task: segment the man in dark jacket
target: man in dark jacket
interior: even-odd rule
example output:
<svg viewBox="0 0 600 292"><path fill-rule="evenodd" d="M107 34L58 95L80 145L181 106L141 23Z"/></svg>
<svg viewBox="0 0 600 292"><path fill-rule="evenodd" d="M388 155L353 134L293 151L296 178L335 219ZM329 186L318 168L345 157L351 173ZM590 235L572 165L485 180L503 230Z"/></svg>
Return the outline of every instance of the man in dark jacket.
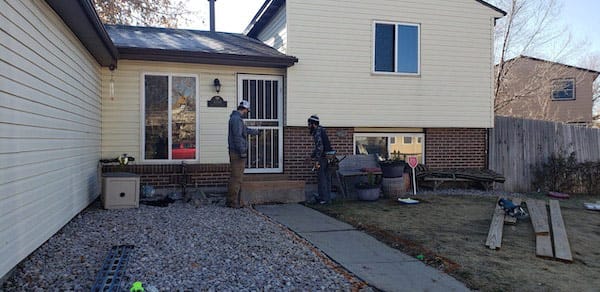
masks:
<svg viewBox="0 0 600 292"><path fill-rule="evenodd" d="M242 207L240 200L240 193L244 170L246 164L248 147L247 136L250 135L258 135L259 131L255 129L251 129L246 127L243 121L243 116L247 115L250 110L250 104L248 101L242 100L238 106L238 108L231 113L229 121L228 136L228 145L230 161L230 175L228 187L227 206L234 208L238 208Z"/></svg>
<svg viewBox="0 0 600 292"><path fill-rule="evenodd" d="M331 188L331 177L329 173L329 169L328 160L325 153L332 150L331 145L325 130L320 124L319 117L313 114L308 120L308 127L314 141L314 147L311 156L311 158L314 164L314 169L318 171L318 198L315 199L321 204L328 204L331 200L331 196L330 192Z"/></svg>

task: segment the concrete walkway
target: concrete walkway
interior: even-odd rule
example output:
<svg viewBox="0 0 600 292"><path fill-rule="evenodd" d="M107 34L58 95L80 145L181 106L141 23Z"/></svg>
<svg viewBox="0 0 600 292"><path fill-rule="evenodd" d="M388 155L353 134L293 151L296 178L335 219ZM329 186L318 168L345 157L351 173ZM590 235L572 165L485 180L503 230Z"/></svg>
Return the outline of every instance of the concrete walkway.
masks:
<svg viewBox="0 0 600 292"><path fill-rule="evenodd" d="M411 257L378 241L372 237L356 229L350 225L332 218L312 209L299 204L284 204L282 205L257 205L255 209L290 229L308 241L346 269L372 286L383 291L469 291L467 287L462 283L442 272L430 267Z"/></svg>

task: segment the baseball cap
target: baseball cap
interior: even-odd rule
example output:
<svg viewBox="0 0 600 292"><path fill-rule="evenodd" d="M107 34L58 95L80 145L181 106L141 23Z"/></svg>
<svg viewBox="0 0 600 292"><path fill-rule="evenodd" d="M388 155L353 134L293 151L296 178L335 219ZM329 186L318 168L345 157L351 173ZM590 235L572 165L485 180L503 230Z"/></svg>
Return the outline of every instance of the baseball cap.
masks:
<svg viewBox="0 0 600 292"><path fill-rule="evenodd" d="M240 106L245 108L246 109L250 110L250 103L248 101L244 100L242 100L239 105Z"/></svg>
<svg viewBox="0 0 600 292"><path fill-rule="evenodd" d="M310 122L317 122L318 124L319 120L319 117L316 115L311 115L308 120Z"/></svg>

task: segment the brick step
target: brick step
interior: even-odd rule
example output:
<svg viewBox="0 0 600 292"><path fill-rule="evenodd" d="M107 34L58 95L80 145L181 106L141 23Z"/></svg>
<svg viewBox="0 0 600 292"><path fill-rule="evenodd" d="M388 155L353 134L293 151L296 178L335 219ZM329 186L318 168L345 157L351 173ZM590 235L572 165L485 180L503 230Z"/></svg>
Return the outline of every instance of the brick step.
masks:
<svg viewBox="0 0 600 292"><path fill-rule="evenodd" d="M267 180L261 181L253 180L248 177L244 177L245 181L242 183L241 200L244 205L253 204L276 203L295 203L305 201L305 181L283 180Z"/></svg>

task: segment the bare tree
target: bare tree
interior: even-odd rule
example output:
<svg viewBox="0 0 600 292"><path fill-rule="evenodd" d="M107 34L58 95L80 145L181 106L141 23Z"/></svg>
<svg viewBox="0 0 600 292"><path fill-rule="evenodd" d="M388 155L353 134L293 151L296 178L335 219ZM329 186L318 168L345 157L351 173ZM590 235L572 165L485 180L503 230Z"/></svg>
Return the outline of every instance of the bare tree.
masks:
<svg viewBox="0 0 600 292"><path fill-rule="evenodd" d="M94 0L96 9L100 18L104 23L113 24L139 25L142 26L154 26L174 28L189 23L192 12L186 9L184 1L174 0Z"/></svg>
<svg viewBox="0 0 600 292"><path fill-rule="evenodd" d="M506 16L498 20L495 33L496 68L494 79L494 110L497 114L516 101L527 98L539 98L536 102L546 104L548 95L540 96L539 93L548 91L549 85L547 79L551 71L543 72L543 70L555 70L550 66L545 66L536 72L536 76L529 76L529 82L526 86L517 91L509 87L509 78L511 77L514 63L510 60L520 55L531 56L540 56L548 60L559 61L566 56L573 53L577 49L566 27L557 26L560 7L558 0L495 0L490 2L507 12Z"/></svg>

